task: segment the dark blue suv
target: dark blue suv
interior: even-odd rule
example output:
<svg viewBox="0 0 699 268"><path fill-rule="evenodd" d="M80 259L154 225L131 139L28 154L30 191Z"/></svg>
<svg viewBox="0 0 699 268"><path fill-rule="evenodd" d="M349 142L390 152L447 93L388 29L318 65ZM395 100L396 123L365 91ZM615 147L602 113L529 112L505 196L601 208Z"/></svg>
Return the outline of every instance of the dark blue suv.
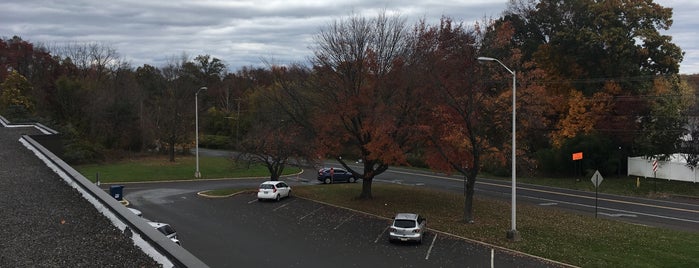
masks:
<svg viewBox="0 0 699 268"><path fill-rule="evenodd" d="M352 183L356 182L356 178L351 173L344 169L341 168L323 168L318 171L318 180L326 184L342 181Z"/></svg>

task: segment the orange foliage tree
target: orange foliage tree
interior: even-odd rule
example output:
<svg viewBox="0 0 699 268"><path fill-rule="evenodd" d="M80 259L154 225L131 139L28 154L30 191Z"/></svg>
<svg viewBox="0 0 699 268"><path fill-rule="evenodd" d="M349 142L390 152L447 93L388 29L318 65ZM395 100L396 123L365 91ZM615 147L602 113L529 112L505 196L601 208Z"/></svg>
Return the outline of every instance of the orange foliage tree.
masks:
<svg viewBox="0 0 699 268"><path fill-rule="evenodd" d="M503 166L506 162L502 146L508 137L510 123L508 110L511 103L511 92L505 87L486 86L486 77L476 59L478 51L476 45L477 33L447 18L443 18L439 26L419 25L417 29L417 40L414 47L416 54L421 55L422 70L427 74L421 85L433 92L429 99L431 112L427 114L421 129L425 132L429 142L425 148L425 161L430 167L450 173L456 171L464 176L464 192L465 196L464 217L465 222L473 222L473 199L476 179L482 164L481 159L498 162Z"/></svg>
<svg viewBox="0 0 699 268"><path fill-rule="evenodd" d="M404 20L397 16L389 17L383 13L370 20L356 15L340 21L336 21L325 28L317 35L313 61L314 74L311 98L315 105L316 112L311 122L316 135L318 154L322 156L328 156L336 160L356 177L362 179L362 190L359 198L372 198L371 188L374 177L388 169L389 165L398 164L407 164L406 155L417 147L419 133L415 129L419 113L423 112L423 94L420 88L409 86L411 73L406 70L405 64L407 56L406 45L407 32ZM363 170L357 170L348 166L341 154L348 151L362 158Z"/></svg>

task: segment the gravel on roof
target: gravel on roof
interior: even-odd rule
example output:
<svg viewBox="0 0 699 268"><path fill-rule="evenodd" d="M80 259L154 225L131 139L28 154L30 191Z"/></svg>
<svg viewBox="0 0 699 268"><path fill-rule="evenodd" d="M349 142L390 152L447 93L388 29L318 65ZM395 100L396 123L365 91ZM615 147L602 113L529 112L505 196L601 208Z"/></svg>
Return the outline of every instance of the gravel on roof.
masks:
<svg viewBox="0 0 699 268"><path fill-rule="evenodd" d="M67 184L30 151L19 142L21 134L41 134L38 130L31 128L6 128L0 126L0 266L5 267L161 267L158 263L140 249L93 206L81 196L79 192Z"/></svg>

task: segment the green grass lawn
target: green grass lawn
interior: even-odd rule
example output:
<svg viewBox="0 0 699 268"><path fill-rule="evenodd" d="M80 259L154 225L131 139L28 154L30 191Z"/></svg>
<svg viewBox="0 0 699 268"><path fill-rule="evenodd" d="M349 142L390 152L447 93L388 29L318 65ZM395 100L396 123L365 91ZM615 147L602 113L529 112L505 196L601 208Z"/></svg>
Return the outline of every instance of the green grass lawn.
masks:
<svg viewBox="0 0 699 268"><path fill-rule="evenodd" d="M585 267L699 267L699 233L692 233L635 225L612 220L597 219L592 215L581 215L538 206L518 204L518 229L522 239L518 242L510 242L505 235L510 226L510 203L498 200L476 198L474 204L475 224L464 223L463 218L464 196L457 194L408 186L380 184L374 184L372 188L374 198L370 200L356 200L361 190L361 183L294 187L294 195L338 205L390 218L399 212L414 212L424 214L431 228L570 264Z"/></svg>
<svg viewBox="0 0 699 268"><path fill-rule="evenodd" d="M83 165L75 167L79 172L89 179L94 182L98 173L100 181L104 183L123 182L157 181L170 180L186 180L193 179L196 168L196 159L193 157L178 157L175 162L169 162L167 157L149 157L147 158L140 158L133 160L126 160L107 164ZM219 157L200 157L200 170L203 179L228 178L255 177L269 177L269 172L264 166L256 164L248 166L244 164L234 165L230 159ZM301 169L294 167L286 167L284 173L286 175L296 173Z"/></svg>

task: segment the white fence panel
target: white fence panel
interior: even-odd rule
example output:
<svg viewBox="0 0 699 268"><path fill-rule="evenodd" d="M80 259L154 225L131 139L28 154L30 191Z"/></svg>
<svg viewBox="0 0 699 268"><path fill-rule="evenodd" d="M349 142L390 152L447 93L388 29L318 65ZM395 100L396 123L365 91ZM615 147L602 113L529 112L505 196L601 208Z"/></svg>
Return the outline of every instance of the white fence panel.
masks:
<svg viewBox="0 0 699 268"><path fill-rule="evenodd" d="M642 157L628 157L628 164L627 175L632 176L652 177L671 180L691 182L699 182L698 177L699 169L692 169L682 162L658 161L658 167L654 176L653 167L653 160Z"/></svg>

